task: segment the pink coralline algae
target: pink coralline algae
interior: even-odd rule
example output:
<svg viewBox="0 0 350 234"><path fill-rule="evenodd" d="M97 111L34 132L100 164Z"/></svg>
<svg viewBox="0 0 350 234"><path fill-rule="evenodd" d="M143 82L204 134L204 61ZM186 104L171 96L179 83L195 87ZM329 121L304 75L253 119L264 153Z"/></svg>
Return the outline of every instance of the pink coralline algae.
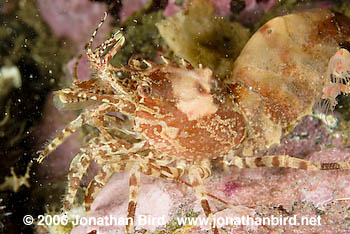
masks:
<svg viewBox="0 0 350 234"><path fill-rule="evenodd" d="M38 7L43 18L57 37L69 39L73 42L77 53L82 51L84 46L90 38L93 32L107 10L107 6L103 3L97 2L73 0L63 0L51 1L49 5L46 0L37 0ZM84 80L89 79L91 71L89 69L89 64L85 55L81 58L78 70L78 78ZM109 24L112 18L108 16L107 21L101 28L94 41L94 45L97 45L103 41L107 33L110 32L111 28ZM74 57L67 65L69 71L73 75L73 69L76 59Z"/></svg>
<svg viewBox="0 0 350 234"><path fill-rule="evenodd" d="M231 233L271 233L271 229L278 233L342 233L347 227L347 207L350 201L336 200L350 197L350 174L346 171L320 171L316 172L291 169L273 168L243 169L231 168L227 171L214 170L213 175L207 182L207 191L233 205L233 207L228 207L216 200L210 198L210 204L216 218L223 217L241 217L247 215L251 217L277 216L290 217L315 217L320 216L321 225L311 226L292 226L288 225L274 226L241 225L237 226L226 226L225 229ZM272 149L275 153L282 152L286 153L293 152L293 156L297 156L314 162L326 162L349 161L350 157L350 149L341 148L340 140L336 133L332 133L322 122L312 117L305 117L302 122L294 131L283 138L281 146ZM142 176L141 190L136 215L150 215L154 217L164 217L167 223L179 217L192 210L203 217L203 213L200 204L196 199L191 189L174 182ZM118 173L113 176L94 202L88 217L98 217L112 215L118 217L126 217L128 190L127 173ZM73 229L74 234L86 233L95 229L100 233L107 233L118 230L123 233L123 226L80 226ZM208 228L202 225L192 227L184 233L206 233ZM166 230L164 226L142 226L136 226L137 229L160 230Z"/></svg>
<svg viewBox="0 0 350 234"><path fill-rule="evenodd" d="M119 16L122 23L126 20L135 12L146 5L149 1L150 0L130 0L128 1L123 1L121 10L120 11ZM231 12L230 6L231 0L211 0L210 2L214 5L215 11L218 15L223 16L229 16ZM185 0L179 4L178 5L176 0L169 0L167 5L163 12L164 17L168 17L173 15L180 11L190 1L186 0Z"/></svg>
<svg viewBox="0 0 350 234"><path fill-rule="evenodd" d="M216 14L220 16L228 16L232 13L231 12L230 4L232 0L210 0L211 4L213 4L215 11ZM189 1L184 0L181 6L180 6L176 4L176 0L169 0L167 5L163 13L164 17L168 17L173 15L180 11Z"/></svg>
<svg viewBox="0 0 350 234"><path fill-rule="evenodd" d="M122 7L119 13L119 15L121 22L123 22L129 18L133 13L141 8L151 0L128 0L122 2Z"/></svg>
<svg viewBox="0 0 350 234"><path fill-rule="evenodd" d="M245 11L252 11L256 10L260 8L264 10L266 12L275 5L276 1L277 0L273 0L261 1L257 2L257 0L245 0L245 4L246 6L244 10Z"/></svg>
<svg viewBox="0 0 350 234"><path fill-rule="evenodd" d="M215 0L217 1L213 1L213 5L214 3L216 13L221 16L229 16L231 13L231 9L230 4L232 0Z"/></svg>
<svg viewBox="0 0 350 234"><path fill-rule="evenodd" d="M104 13L107 9L106 5L102 3L88 1L74 0L60 0L47 2L46 0L37 0L38 7L43 18L51 28L55 35L59 37L64 37L68 38L77 44L79 49L79 51L89 39L96 26L102 18ZM100 41L109 30L108 23L105 23L101 30L102 32L97 35Z"/></svg>
<svg viewBox="0 0 350 234"><path fill-rule="evenodd" d="M167 5L163 13L164 17L169 17L175 14L181 10L181 6L179 6L175 4L176 0L169 0Z"/></svg>
<svg viewBox="0 0 350 234"><path fill-rule="evenodd" d="M262 15L262 14L267 12L276 4L276 0L261 1L259 2L256 0L246 0L245 3L245 7L240 14L240 20L242 23L247 24L256 23L258 20Z"/></svg>
<svg viewBox="0 0 350 234"><path fill-rule="evenodd" d="M226 196L230 196L237 191L240 185L236 182L233 181L229 181L225 184L224 189L225 190L223 190Z"/></svg>

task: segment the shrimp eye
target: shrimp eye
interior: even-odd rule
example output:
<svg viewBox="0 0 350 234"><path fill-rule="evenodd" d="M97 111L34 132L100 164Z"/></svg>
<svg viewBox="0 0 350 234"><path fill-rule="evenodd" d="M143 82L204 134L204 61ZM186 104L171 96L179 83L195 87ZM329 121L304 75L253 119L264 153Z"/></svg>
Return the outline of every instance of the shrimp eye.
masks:
<svg viewBox="0 0 350 234"><path fill-rule="evenodd" d="M138 93L141 97L146 97L150 96L151 92L151 87L147 84L143 84L139 85L137 89Z"/></svg>

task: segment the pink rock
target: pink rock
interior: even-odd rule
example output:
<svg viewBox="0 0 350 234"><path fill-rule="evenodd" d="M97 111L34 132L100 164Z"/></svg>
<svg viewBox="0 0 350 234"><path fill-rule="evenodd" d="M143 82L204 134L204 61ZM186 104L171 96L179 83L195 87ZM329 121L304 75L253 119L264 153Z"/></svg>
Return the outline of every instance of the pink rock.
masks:
<svg viewBox="0 0 350 234"><path fill-rule="evenodd" d="M246 24L253 23L257 22L261 15L265 12L265 13L275 5L277 1L276 0L272 0L264 1L257 2L257 0L246 0L245 3L245 7L240 14L240 21Z"/></svg>
<svg viewBox="0 0 350 234"><path fill-rule="evenodd" d="M87 43L93 32L103 17L104 13L107 9L106 5L102 3L88 1L74 0L59 0L47 2L46 0L37 0L37 4L40 12L43 18L51 28L54 33L59 37L66 37L76 43L81 50L85 43ZM109 30L110 17L107 21L101 29L100 33L97 34L97 41L100 41Z"/></svg>
<svg viewBox="0 0 350 234"><path fill-rule="evenodd" d="M142 217L153 218L163 217L165 224L171 220L169 215L173 206L176 206L175 200L170 197L174 196L167 190L168 184L166 181L145 177L147 176L141 176L142 185L138 202L136 213L136 217ZM118 173L113 176L103 190L99 194L93 204L89 213L88 217L109 217L110 215L117 218L126 218L128 201L128 172ZM124 225L104 225L106 226L98 225L81 225L72 230L71 234L86 233L95 230L100 234L105 234L117 231L117 233L124 233ZM157 225L140 225L136 224L136 228L145 228L149 230L155 230ZM142 220L136 220L136 223L142 223ZM170 185L170 187L174 187L174 185Z"/></svg>
<svg viewBox="0 0 350 234"><path fill-rule="evenodd" d="M175 2L177 0L168 0L168 3L166 7L163 12L164 17L169 17L175 14L181 10L182 9L181 7L176 5Z"/></svg>
<svg viewBox="0 0 350 234"><path fill-rule="evenodd" d="M246 7L245 8L246 11L256 10L258 8L262 8L266 12L275 5L276 1L277 0L260 1L259 3L255 0L246 0L245 3Z"/></svg>
<svg viewBox="0 0 350 234"><path fill-rule="evenodd" d="M212 2L214 3L216 13L221 16L229 16L231 13L231 7L230 5L232 0L216 0Z"/></svg>
<svg viewBox="0 0 350 234"><path fill-rule="evenodd" d="M216 14L220 16L229 16L231 13L231 9L230 4L232 0L211 0L209 1L213 4ZM188 0L184 0L181 7L175 4L176 0L169 0L167 5L163 13L164 17L169 17L175 14L181 10L185 6L190 2Z"/></svg>
<svg viewBox="0 0 350 234"><path fill-rule="evenodd" d="M326 184L319 184L313 188L311 189L313 190L303 192L300 197L300 200L303 201L311 202L316 207L323 207L324 205L332 200L333 200L333 195L331 191L327 186Z"/></svg>
<svg viewBox="0 0 350 234"><path fill-rule="evenodd" d="M123 1L121 11L120 9L119 16L122 22L123 22L129 18L133 13L141 8L151 0L125 0L127 1Z"/></svg>

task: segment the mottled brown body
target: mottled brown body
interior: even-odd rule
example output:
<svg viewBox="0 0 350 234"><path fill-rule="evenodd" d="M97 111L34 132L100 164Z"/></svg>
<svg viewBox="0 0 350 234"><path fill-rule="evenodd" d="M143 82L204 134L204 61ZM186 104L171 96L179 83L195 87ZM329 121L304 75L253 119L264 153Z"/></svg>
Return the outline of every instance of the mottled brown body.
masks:
<svg viewBox="0 0 350 234"><path fill-rule="evenodd" d="M222 94L222 87L217 87L218 95L215 94L213 77L211 72L203 72L199 69L185 70L174 65L161 66L149 75L153 81L150 87L150 94L142 97L136 110L135 126L135 130L141 133L147 140L153 149L163 154L192 162L195 161L199 162L204 159L211 159L234 152L238 147L245 136L245 121L241 113L237 110L235 105L230 98L228 93ZM193 72L192 76L188 74L189 72Z"/></svg>

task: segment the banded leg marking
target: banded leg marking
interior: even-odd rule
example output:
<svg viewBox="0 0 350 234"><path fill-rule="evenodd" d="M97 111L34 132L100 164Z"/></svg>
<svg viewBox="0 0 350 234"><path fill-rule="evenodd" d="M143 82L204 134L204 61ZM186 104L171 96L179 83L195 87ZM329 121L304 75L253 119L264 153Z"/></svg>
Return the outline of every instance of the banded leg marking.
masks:
<svg viewBox="0 0 350 234"><path fill-rule="evenodd" d="M89 148L87 149L81 149L81 151L75 156L70 165L70 167L68 175L68 183L67 190L65 195L65 199L63 204L63 208L66 212L67 211L71 210L77 192L80 185L80 182L83 176L86 172L93 159L93 157L90 152Z"/></svg>
<svg viewBox="0 0 350 234"><path fill-rule="evenodd" d="M41 153L37 159L37 162L40 163L52 152L60 145L72 134L78 129L84 125L84 124L88 123L95 127L97 127L99 130L106 131L97 120L95 122L97 126L95 126L91 119L96 119L96 116L99 116L99 113L103 112L109 106L103 105L97 107L80 114L76 119L71 122L61 131L57 137L56 137L48 144L44 150L38 152ZM109 134L107 134L106 136L107 138Z"/></svg>
<svg viewBox="0 0 350 234"><path fill-rule="evenodd" d="M115 171L114 172L114 168L109 165L106 165L99 169L98 173L94 178L89 184L86 190L85 195L84 206L86 211L90 211L92 202L93 202L97 195L101 190Z"/></svg>
<svg viewBox="0 0 350 234"><path fill-rule="evenodd" d="M75 80L79 80L78 75L78 67L81 59L83 55L83 52L81 52L76 58L76 60L74 64L73 71L73 79Z"/></svg>
<svg viewBox="0 0 350 234"><path fill-rule="evenodd" d="M181 177L184 173L185 169L184 165L181 164L176 167L164 166L160 166L156 165L153 163L148 163L140 166L140 169L143 174L154 177L159 178L164 178L170 180L175 180Z"/></svg>
<svg viewBox="0 0 350 234"><path fill-rule="evenodd" d="M128 223L125 228L126 228L126 233L133 233L133 223L135 223L135 215L137 203L137 201L140 189L140 172L135 168L130 171L129 186L129 199L127 215ZM132 220L131 222L129 221Z"/></svg>
<svg viewBox="0 0 350 234"><path fill-rule="evenodd" d="M307 160L291 157L287 155L275 155L273 156L249 157L242 157L234 156L230 162L227 162L229 166L233 165L239 168L249 168L268 167L272 167L293 168L303 170L313 171L326 170L346 170L350 169L350 162L335 162L329 163L311 162Z"/></svg>
<svg viewBox="0 0 350 234"><path fill-rule="evenodd" d="M124 100L123 99L124 95L120 94L116 95L106 94L99 94L83 91L85 90L77 91L71 90L67 89L67 90L60 91L57 93L59 101L64 104L79 103L79 102L94 101L105 103L115 107L121 113L129 115L132 110L133 105L131 105L128 101Z"/></svg>
<svg viewBox="0 0 350 234"><path fill-rule="evenodd" d="M60 145L72 134L84 124L85 115L86 114L82 113L76 119L71 122L59 133L57 137L56 137L46 146L44 150L38 152L41 153L37 159L37 162L40 163L52 152Z"/></svg>
<svg viewBox="0 0 350 234"><path fill-rule="evenodd" d="M204 162L204 165L203 165L199 167L195 165L191 166L189 169L189 178L193 188L195 191L197 197L200 201L203 210L206 216L206 217L210 219L210 225L214 234L219 234L217 227L213 227L213 215L208 202L206 189L204 183L204 179L210 176L211 172L210 173L210 169L208 166L208 162Z"/></svg>
<svg viewBox="0 0 350 234"><path fill-rule="evenodd" d="M107 17L107 12L105 12L104 15L104 17L99 24L93 33L87 45L86 46L87 51L87 55L90 61L92 66L96 69L100 67L101 66L101 62L100 57L97 53L97 56L92 50L92 45L95 37L98 31L101 27L105 21Z"/></svg>
<svg viewBox="0 0 350 234"><path fill-rule="evenodd" d="M103 48L103 52L108 46L114 45L108 53L104 56L102 64L103 64L107 65L109 62L124 44L125 42L125 38L121 32L119 30L118 32L114 34L112 38L106 41L102 48Z"/></svg>

